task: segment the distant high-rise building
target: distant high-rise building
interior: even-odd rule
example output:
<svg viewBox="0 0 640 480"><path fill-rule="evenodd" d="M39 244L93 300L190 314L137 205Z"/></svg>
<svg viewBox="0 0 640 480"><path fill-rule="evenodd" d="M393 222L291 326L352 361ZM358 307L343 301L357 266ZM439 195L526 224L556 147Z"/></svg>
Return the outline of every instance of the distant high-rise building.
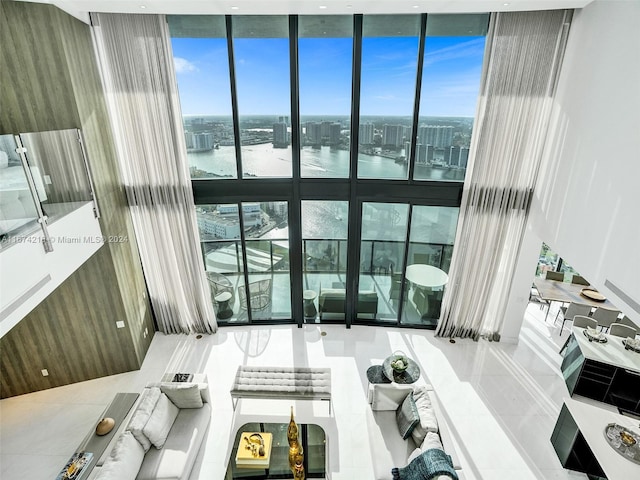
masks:
<svg viewBox="0 0 640 480"><path fill-rule="evenodd" d="M437 148L448 147L453 143L453 132L454 128L450 126L423 125L418 128L418 143L432 145Z"/></svg>
<svg viewBox="0 0 640 480"><path fill-rule="evenodd" d="M305 130L306 140L308 144L315 145L321 145L322 139L322 133L321 124L316 122L307 122L305 125Z"/></svg>
<svg viewBox="0 0 640 480"><path fill-rule="evenodd" d="M285 148L289 145L289 141L287 128L287 124L283 122L273 124L273 144L274 148Z"/></svg>
<svg viewBox="0 0 640 480"><path fill-rule="evenodd" d="M374 143L374 131L375 131L373 123L363 123L365 124L360 124L359 129L359 143L362 145L370 145Z"/></svg>
<svg viewBox="0 0 640 480"><path fill-rule="evenodd" d="M417 145L416 146L416 150L415 163L425 164L427 162L427 158L428 146L429 145L419 144Z"/></svg>
<svg viewBox="0 0 640 480"><path fill-rule="evenodd" d="M460 155L459 162L458 166L462 168L467 168L469 153L469 148L467 147L461 147L460 150Z"/></svg>
<svg viewBox="0 0 640 480"><path fill-rule="evenodd" d="M328 140L329 145L338 145L340 144L341 136L341 127L340 123L337 123L333 122L330 126Z"/></svg>
<svg viewBox="0 0 640 480"><path fill-rule="evenodd" d="M284 123L288 125L289 121L289 117L287 116L279 116L278 119L278 123Z"/></svg>
<svg viewBox="0 0 640 480"><path fill-rule="evenodd" d="M392 146L396 148L399 148L403 146L405 139L408 135L408 131L407 127L400 125L389 125L385 124L383 127L382 145L387 146Z"/></svg>
<svg viewBox="0 0 640 480"><path fill-rule="evenodd" d="M205 151L213 149L214 145L214 136L212 132L205 132L199 133L189 132L185 132L185 140L186 146L188 151Z"/></svg>

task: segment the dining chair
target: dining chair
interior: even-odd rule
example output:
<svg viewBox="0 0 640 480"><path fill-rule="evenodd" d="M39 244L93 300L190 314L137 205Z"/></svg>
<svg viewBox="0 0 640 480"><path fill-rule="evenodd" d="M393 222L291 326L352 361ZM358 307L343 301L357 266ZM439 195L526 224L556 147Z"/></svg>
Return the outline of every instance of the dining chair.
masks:
<svg viewBox="0 0 640 480"><path fill-rule="evenodd" d="M546 279L550 280L563 281L564 279L564 272L546 271L545 276Z"/></svg>
<svg viewBox="0 0 640 480"><path fill-rule="evenodd" d="M579 275L573 275L571 281L572 284L584 285L589 286L590 284L585 278Z"/></svg>
<svg viewBox="0 0 640 480"><path fill-rule="evenodd" d="M612 310L602 307L597 307L595 311L590 315L598 322L598 326L604 331L608 330L611 324L617 322L618 315L622 312L616 310Z"/></svg>
<svg viewBox="0 0 640 480"><path fill-rule="evenodd" d="M614 336L625 338L629 337L634 338L637 334L637 330L633 328L623 324L619 323L613 323L610 327L609 335Z"/></svg>
<svg viewBox="0 0 640 480"><path fill-rule="evenodd" d="M628 316L624 315L621 319L616 322L627 326L628 326L637 330L640 330L640 329L637 324L630 320Z"/></svg>
<svg viewBox="0 0 640 480"><path fill-rule="evenodd" d="M590 317L582 315L575 315L573 319L573 326L584 328L590 327L596 329L598 324L596 320L595 320ZM566 349L571 338L570 336L563 345L559 352L562 356L565 349Z"/></svg>
<svg viewBox="0 0 640 480"><path fill-rule="evenodd" d="M562 325L560 329L559 335L562 335L563 328L566 321L572 321L575 315L588 316L591 310L591 306L571 302L568 307L561 307L556 316L556 319L561 312L563 315L563 320ZM554 322L555 325L555 319Z"/></svg>
<svg viewBox="0 0 640 480"><path fill-rule="evenodd" d="M540 305L540 308L542 311L545 305L549 308L550 302L546 300L541 297L539 292L535 285L536 284L533 284L530 290L529 303L536 303Z"/></svg>
<svg viewBox="0 0 640 480"><path fill-rule="evenodd" d="M596 329L599 323L594 319L590 317L582 315L575 315L573 319L573 326L577 327L586 328L590 327Z"/></svg>

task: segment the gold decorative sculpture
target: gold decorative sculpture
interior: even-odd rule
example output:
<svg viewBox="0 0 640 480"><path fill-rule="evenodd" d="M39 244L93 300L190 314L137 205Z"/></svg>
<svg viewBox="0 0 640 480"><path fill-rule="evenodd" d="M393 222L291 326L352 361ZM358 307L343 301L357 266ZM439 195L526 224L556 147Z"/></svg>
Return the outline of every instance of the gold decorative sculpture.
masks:
<svg viewBox="0 0 640 480"><path fill-rule="evenodd" d="M293 405L291 408L291 416L287 432L287 437L289 445L289 464L293 474L294 479L299 480L305 480L303 449L299 441L298 428L294 420Z"/></svg>

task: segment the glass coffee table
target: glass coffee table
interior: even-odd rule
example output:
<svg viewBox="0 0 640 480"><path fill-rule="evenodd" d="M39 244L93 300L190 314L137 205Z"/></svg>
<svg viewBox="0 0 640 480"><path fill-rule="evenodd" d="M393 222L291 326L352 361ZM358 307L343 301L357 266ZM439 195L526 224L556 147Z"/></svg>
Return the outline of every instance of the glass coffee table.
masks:
<svg viewBox="0 0 640 480"><path fill-rule="evenodd" d="M249 423L241 426L235 436L224 480L249 479L292 479L293 475L288 462L289 445L287 439L288 422L286 423ZM326 438L324 430L319 425L298 423L299 439L304 451L304 466L307 479L326 479ZM235 459L242 432L267 432L273 435L272 445L269 466L268 468L237 468Z"/></svg>

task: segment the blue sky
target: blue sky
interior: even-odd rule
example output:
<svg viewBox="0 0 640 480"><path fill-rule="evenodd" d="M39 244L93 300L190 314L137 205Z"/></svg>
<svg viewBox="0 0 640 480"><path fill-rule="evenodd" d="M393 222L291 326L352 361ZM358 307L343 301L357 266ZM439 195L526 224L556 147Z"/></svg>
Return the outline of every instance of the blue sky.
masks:
<svg viewBox="0 0 640 480"><path fill-rule="evenodd" d="M485 37L428 37L426 41L420 112L420 116L474 116L481 72ZM417 61L418 38L414 37L393 37L375 38L367 37L363 39L362 60L361 115L412 115ZM290 109L288 39L234 39L234 48L239 110L240 115L289 115ZM319 39L303 38L299 42L300 90L300 110L302 115L350 115L352 38ZM209 114L214 115L231 115L229 72L225 39L196 39L174 38L172 42L183 115Z"/></svg>

